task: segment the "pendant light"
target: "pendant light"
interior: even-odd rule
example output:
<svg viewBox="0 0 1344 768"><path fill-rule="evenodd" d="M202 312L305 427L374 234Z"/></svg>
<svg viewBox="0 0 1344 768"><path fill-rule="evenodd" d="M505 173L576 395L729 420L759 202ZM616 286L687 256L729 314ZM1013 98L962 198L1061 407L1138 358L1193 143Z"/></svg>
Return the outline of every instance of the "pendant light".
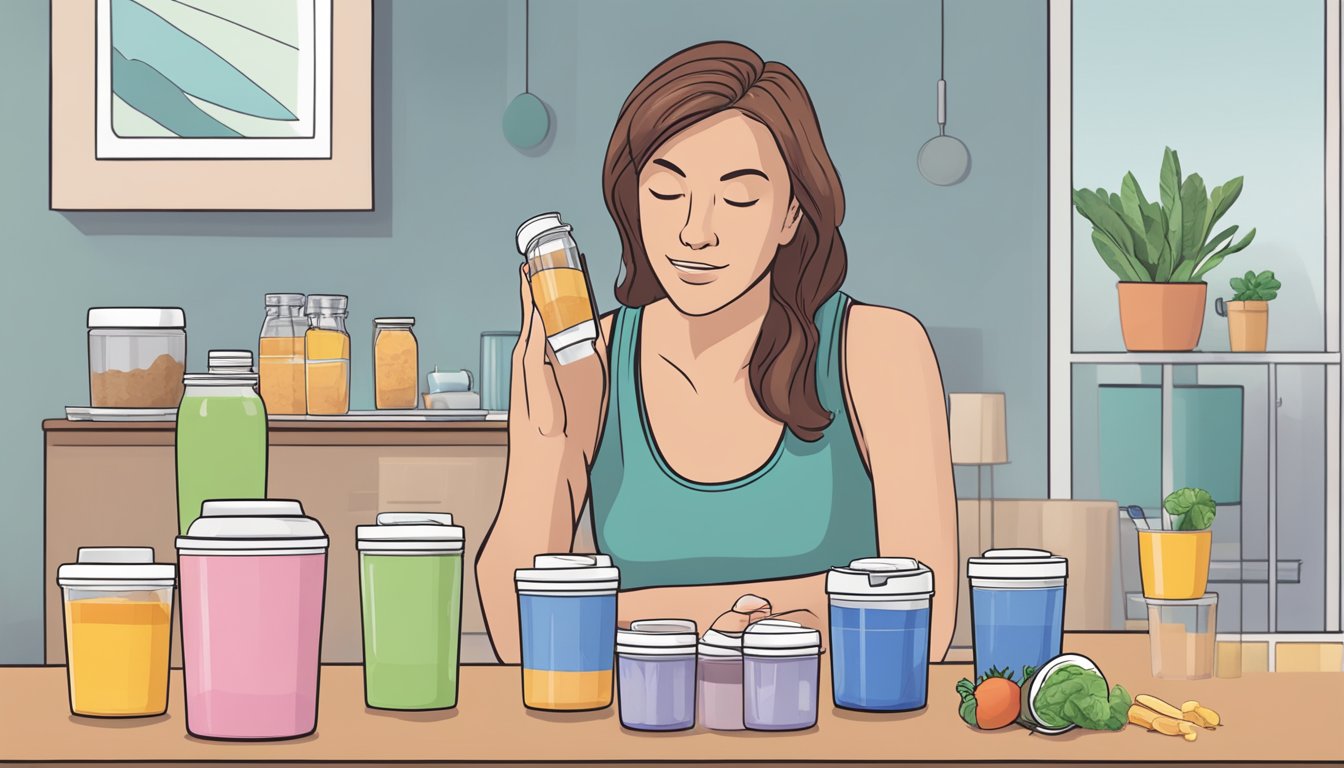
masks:
<svg viewBox="0 0 1344 768"><path fill-rule="evenodd" d="M945 72L945 0L940 0L940 78L937 85L937 116L939 127L939 134L925 143L919 151L917 163L921 175L931 183L941 186L955 185L966 178L970 170L971 160L967 147L958 139L946 134L946 118L947 106Z"/></svg>
<svg viewBox="0 0 1344 768"><path fill-rule="evenodd" d="M530 0L525 0L525 43L524 47L525 81L524 90L511 101L503 114L503 131L506 138L517 149L531 149L542 143L549 132L549 115L543 102L529 91L530 81Z"/></svg>

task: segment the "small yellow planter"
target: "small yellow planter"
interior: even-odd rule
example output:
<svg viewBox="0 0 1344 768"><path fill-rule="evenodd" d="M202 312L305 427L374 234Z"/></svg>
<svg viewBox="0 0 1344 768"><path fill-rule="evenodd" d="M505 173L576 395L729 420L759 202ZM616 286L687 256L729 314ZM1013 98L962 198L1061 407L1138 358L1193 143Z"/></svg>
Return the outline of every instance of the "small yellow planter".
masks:
<svg viewBox="0 0 1344 768"><path fill-rule="evenodd" d="M1141 576L1144 596L1151 599L1182 600L1200 598L1205 594L1209 572L1212 534L1210 530L1188 531L1142 530L1138 532Z"/></svg>

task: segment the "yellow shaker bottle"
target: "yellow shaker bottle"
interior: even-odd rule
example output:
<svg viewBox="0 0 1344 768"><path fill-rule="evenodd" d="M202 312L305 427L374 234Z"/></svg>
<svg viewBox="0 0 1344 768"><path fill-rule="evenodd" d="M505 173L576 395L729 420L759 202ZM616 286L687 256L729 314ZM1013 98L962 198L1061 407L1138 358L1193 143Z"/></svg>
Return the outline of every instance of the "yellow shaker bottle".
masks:
<svg viewBox="0 0 1344 768"><path fill-rule="evenodd" d="M74 714L101 717L138 717L164 714L167 707L172 601L176 572L174 564L156 564L152 547L123 547L119 548L79 548L77 563L63 564L58 568L58 583L63 593L70 707Z"/></svg>

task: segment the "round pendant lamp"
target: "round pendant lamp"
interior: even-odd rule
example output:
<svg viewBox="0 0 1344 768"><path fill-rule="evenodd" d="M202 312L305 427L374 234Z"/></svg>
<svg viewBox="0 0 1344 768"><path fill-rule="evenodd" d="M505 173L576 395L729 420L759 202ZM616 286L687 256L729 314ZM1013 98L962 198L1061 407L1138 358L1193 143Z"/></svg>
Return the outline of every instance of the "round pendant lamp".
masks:
<svg viewBox="0 0 1344 768"><path fill-rule="evenodd" d="M530 0L525 0L525 42L524 46L525 76L524 90L512 100L504 112L502 124L504 135L513 146L519 149L532 149L539 145L546 139L550 128L549 115L543 102L529 90L530 84Z"/></svg>
<svg viewBox="0 0 1344 768"><path fill-rule="evenodd" d="M967 177L970 171L971 161L969 150L960 140L946 133L947 107L945 72L945 0L940 0L940 76L937 86L937 116L939 127L939 134L925 143L919 151L917 161L919 171L926 180L938 186L950 186L959 183Z"/></svg>

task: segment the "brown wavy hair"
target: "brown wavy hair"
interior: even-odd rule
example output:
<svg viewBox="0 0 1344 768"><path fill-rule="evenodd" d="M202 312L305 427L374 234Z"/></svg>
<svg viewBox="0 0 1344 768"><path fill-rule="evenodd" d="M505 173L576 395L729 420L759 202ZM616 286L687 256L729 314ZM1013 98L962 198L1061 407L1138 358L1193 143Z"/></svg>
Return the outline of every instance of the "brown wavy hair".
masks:
<svg viewBox="0 0 1344 768"><path fill-rule="evenodd" d="M607 150L603 174L604 199L620 235L624 276L615 289L617 298L626 306L642 307L667 296L654 273L640 235L638 173L664 142L696 123L726 110L736 110L766 126L773 137L788 169L792 192L802 211L798 229L790 243L780 247L770 268L771 300L748 367L752 391L765 412L804 440L817 440L834 416L820 404L815 372L820 338L814 314L841 286L847 269L846 249L838 229L845 213L842 185L826 149L817 116L804 85L789 68L778 62L766 62L751 49L733 42L709 42L686 49L661 62L638 83L623 104Z"/></svg>

